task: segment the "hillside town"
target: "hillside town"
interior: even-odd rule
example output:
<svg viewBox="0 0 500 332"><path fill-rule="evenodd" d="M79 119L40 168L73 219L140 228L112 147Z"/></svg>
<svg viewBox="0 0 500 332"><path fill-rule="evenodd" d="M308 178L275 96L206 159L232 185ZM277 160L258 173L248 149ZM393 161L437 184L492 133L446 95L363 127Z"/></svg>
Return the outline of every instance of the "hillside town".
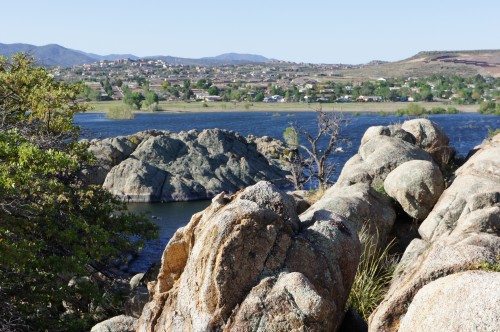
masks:
<svg viewBox="0 0 500 332"><path fill-rule="evenodd" d="M432 75L428 77L374 77L370 79L343 75L343 70L378 65L372 63L364 65L335 65L296 63L281 61L237 65L195 66L172 64L160 59L122 59L112 61L104 60L77 66L51 68L51 73L59 80L74 83L82 82L85 86L82 98L89 100L123 100L126 94L136 93L144 96L148 93L154 93L154 100L216 102L221 101L250 102L374 102L449 101L456 104L468 104L494 100L500 96L500 79L478 75L470 77Z"/></svg>

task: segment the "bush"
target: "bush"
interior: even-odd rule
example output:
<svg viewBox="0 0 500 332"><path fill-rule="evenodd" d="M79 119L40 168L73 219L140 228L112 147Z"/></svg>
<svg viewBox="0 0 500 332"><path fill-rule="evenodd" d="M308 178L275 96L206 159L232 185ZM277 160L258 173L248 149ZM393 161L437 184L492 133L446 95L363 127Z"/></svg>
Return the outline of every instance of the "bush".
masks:
<svg viewBox="0 0 500 332"><path fill-rule="evenodd" d="M129 107L125 105L121 105L119 106L114 106L109 108L107 113L106 114L106 118L116 120L127 120L132 119L135 117L130 107Z"/></svg>
<svg viewBox="0 0 500 332"><path fill-rule="evenodd" d="M160 109L159 104L160 103L156 102L148 106L148 111L153 112L161 111L161 107Z"/></svg>
<svg viewBox="0 0 500 332"><path fill-rule="evenodd" d="M441 107L434 107L430 110L430 114L443 114L447 112L446 109L445 109Z"/></svg>
<svg viewBox="0 0 500 332"><path fill-rule="evenodd" d="M396 266L396 262L394 256L390 255L389 251L395 242L391 242L384 248L380 248L377 244L377 236L368 235L368 229L365 225L358 234L362 245L362 251L357 271L345 309L352 309L357 312L366 320L383 299L390 282Z"/></svg>
<svg viewBox="0 0 500 332"><path fill-rule="evenodd" d="M461 112L456 108L454 107L448 107L446 111L447 114L457 114Z"/></svg>
<svg viewBox="0 0 500 332"><path fill-rule="evenodd" d="M488 128L488 139L492 139L495 136L500 133L500 128L492 129L493 128Z"/></svg>
<svg viewBox="0 0 500 332"><path fill-rule="evenodd" d="M399 116L407 115L412 116L420 116L426 114L428 114L427 110L422 106L418 104L409 104L406 108L400 109L399 109L394 113Z"/></svg>
<svg viewBox="0 0 500 332"><path fill-rule="evenodd" d="M496 105L496 103L492 101L485 101L480 104L479 112L483 114L494 114L497 108Z"/></svg>

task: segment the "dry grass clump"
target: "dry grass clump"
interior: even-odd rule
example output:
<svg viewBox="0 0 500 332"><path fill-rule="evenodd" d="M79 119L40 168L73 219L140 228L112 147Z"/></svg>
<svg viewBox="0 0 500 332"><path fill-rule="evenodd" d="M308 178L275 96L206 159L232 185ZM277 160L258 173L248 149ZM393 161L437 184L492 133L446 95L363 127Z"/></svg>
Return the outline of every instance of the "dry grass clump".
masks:
<svg viewBox="0 0 500 332"><path fill-rule="evenodd" d="M388 253L394 244L393 240L386 246L382 248L377 245L378 241L378 237L368 233L368 228L364 226L358 235L362 244L362 251L360 261L353 285L347 303L346 308L355 310L366 320L383 299L390 283L394 271L396 266L396 257Z"/></svg>

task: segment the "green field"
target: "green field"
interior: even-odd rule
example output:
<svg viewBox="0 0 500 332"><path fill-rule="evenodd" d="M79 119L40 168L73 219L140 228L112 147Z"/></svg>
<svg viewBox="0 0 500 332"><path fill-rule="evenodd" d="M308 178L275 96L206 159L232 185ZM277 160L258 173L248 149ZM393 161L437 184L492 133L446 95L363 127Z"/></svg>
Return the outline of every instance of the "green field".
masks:
<svg viewBox="0 0 500 332"><path fill-rule="evenodd" d="M325 103L321 104L315 103L270 103L256 102L252 103L240 102L213 102L209 103L197 102L169 102L161 101L159 105L161 112L171 113L196 112L243 112L247 111L252 112L293 112L314 111L321 108L324 111L347 112L394 112L398 109L405 108L410 103L394 102L353 103ZM453 105L440 102L419 102L419 104L428 109L435 107L441 107L446 108L450 106L456 107L460 112L477 112L480 105ZM91 108L90 112L105 113L113 106L123 105L122 101L104 101L102 102L90 102L88 103ZM145 113L149 112L146 108L136 113Z"/></svg>

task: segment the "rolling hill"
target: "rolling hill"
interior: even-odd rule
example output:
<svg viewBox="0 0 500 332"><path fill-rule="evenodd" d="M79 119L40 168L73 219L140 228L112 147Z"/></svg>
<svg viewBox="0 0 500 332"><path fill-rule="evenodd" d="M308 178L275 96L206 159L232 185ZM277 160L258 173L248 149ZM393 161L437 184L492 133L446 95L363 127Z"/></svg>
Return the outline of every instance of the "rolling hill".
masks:
<svg viewBox="0 0 500 332"><path fill-rule="evenodd" d="M478 74L485 76L500 77L500 50L474 50L472 51L429 51L421 52L407 59L394 62L373 62L353 68L339 70L337 73L346 79L356 80L358 79L362 80L367 78L374 79L382 77L419 77L430 76L434 74L443 75L473 76Z"/></svg>
<svg viewBox="0 0 500 332"><path fill-rule="evenodd" d="M39 64L46 66L68 66L79 65L104 60L113 60L127 58L137 60L139 57L132 54L120 54L100 55L66 48L56 44L51 44L42 46L38 46L27 44L4 44L0 43L0 55L8 57L20 52L26 52L32 54ZM149 56L144 58L151 59L160 59L168 63L174 64L191 65L214 65L255 63L270 62L271 60L259 55L231 53L228 53L213 57L206 57L198 59L194 59L161 55L157 56Z"/></svg>

